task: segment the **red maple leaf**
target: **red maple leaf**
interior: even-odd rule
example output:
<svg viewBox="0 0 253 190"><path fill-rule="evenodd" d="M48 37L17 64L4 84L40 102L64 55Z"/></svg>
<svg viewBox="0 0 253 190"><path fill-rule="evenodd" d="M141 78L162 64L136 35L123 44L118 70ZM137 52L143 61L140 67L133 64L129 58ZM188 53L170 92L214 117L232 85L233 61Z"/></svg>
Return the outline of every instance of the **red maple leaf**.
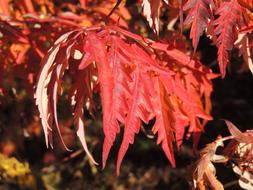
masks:
<svg viewBox="0 0 253 190"><path fill-rule="evenodd" d="M218 47L218 60L222 77L225 77L226 71L226 67L229 60L228 50L229 51L233 50L235 40L237 39L238 32L237 30L238 24L241 18L241 7L237 2L236 0L232 0L229 2L223 2L220 7L217 11L216 14L220 15L213 23L216 27L214 30L214 34L218 36L217 41L216 39L216 44Z"/></svg>
<svg viewBox="0 0 253 190"><path fill-rule="evenodd" d="M76 65L75 75L79 73L77 82L71 91L71 95L74 99L74 122L78 128L77 134L89 156L93 159L87 148L84 138L83 123L83 109L88 109L80 106L87 103L92 104L92 94L97 83L99 84L103 114L103 127L105 136L103 148L103 167L105 166L108 155L117 135L120 130L119 124L124 124L124 134L121 146L118 154L117 167L117 172L119 175L119 169L123 158L130 144L133 144L135 134L139 134L142 122L148 123L151 119L157 118L152 130L154 134L158 134L157 143L161 143L163 150L173 166L175 165L173 153L173 144L176 143L180 146L186 127L190 126L188 133L202 132L204 123L200 123L200 119L206 121L211 119L209 113L210 109L209 102L210 94L212 90L210 79L214 76L211 71L189 57L177 49L169 49L167 44L158 43L134 34L115 26L105 27L93 27L85 29L78 29L63 35L56 42L42 62L42 68L38 83L35 97L39 109L46 138L46 142L52 145L51 136L54 124L60 134L60 128L58 124L56 107L57 101L57 94L62 93L61 86L62 80L65 70L69 68L70 60L71 56L80 59L80 63ZM70 52L78 52L82 54L82 58L74 55ZM95 75L99 79L95 81L92 79ZM205 95L206 103L201 100Z"/></svg>

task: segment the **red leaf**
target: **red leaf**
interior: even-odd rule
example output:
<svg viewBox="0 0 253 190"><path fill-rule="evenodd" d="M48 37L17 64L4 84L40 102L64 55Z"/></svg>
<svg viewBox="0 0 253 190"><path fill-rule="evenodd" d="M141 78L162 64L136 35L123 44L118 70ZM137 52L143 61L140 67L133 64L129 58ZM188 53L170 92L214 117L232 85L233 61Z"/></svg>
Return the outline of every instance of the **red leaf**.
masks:
<svg viewBox="0 0 253 190"><path fill-rule="evenodd" d="M156 116L156 122L153 127L152 130L155 135L158 131L158 135L157 144L162 143L162 147L167 157L170 161L172 166L175 167L175 163L173 151L173 146L172 142L174 141L175 121L175 117L173 113L173 106L170 101L170 95L171 91L167 92L163 84L157 76L154 80L155 80L156 100L154 103L153 107L155 108Z"/></svg>
<svg viewBox="0 0 253 190"><path fill-rule="evenodd" d="M103 119L103 126L105 137L103 151L103 167L105 166L106 160L111 147L114 141L116 134L116 132L119 131L118 123L115 119L114 122L111 121L113 112L114 110L112 109L113 101L113 74L108 57L106 52L105 45L95 34L91 33L89 33L87 37L87 41L86 45L90 47L90 52L93 56L95 61L96 61L98 69L98 77L100 85L101 97L102 101Z"/></svg>
<svg viewBox="0 0 253 190"><path fill-rule="evenodd" d="M219 14L220 16L219 18L215 20L213 24L217 25L214 31L214 34L218 36L217 41L216 39L216 44L218 48L218 59L220 70L222 77L225 77L226 71L226 67L229 60L228 50L229 51L233 50L234 43L237 38L238 33L237 30L238 23L240 19L241 13L241 8L239 4L238 4L236 0L232 0L229 2L223 2L220 7L215 14Z"/></svg>
<svg viewBox="0 0 253 190"><path fill-rule="evenodd" d="M129 72L127 68L126 69L122 62L123 59L126 63L130 61L125 58L122 54L122 49L117 45L124 42L121 39L116 37L112 37L112 46L109 51L108 54L110 64L113 68L113 75L114 81L113 95L112 97L113 101L112 105L110 109L113 110L110 115L109 117L111 127L109 125L107 131L111 133L107 137L106 135L104 140L103 155L103 167L105 167L106 161L112 145L115 139L116 135L119 131L119 125L118 121L122 123L126 122L125 121L125 115L127 112L128 108L127 101L126 97L129 97L131 93L130 90L129 85L127 81L131 81L131 78L128 73Z"/></svg>
<svg viewBox="0 0 253 190"><path fill-rule="evenodd" d="M141 125L141 121L144 121L146 124L151 119L153 115L149 114L153 112L152 104L151 100L152 94L152 92L150 88L152 86L152 82L150 77L144 73L140 71L140 69L137 65L137 67L133 72L133 81L134 79L133 86L131 98L128 100L129 108L125 121L125 126L123 140L118 154L117 165L117 174L119 174L119 171L121 163L126 152L129 146L129 144L133 144L134 140L134 135L138 133L140 129Z"/></svg>
<svg viewBox="0 0 253 190"><path fill-rule="evenodd" d="M74 122L77 126L78 130L78 135L85 150L90 157L94 160L88 150L84 138L83 109L88 109L90 112L90 107L83 108L83 104L93 104L92 95L97 84L92 77L97 77L99 83L103 114L103 129L105 135L103 149L103 168L105 166L108 155L118 133L120 123L124 125L124 134L117 161L117 173L118 175L122 160L127 151L129 144L133 144L135 134L139 133L142 122L148 123L151 119L156 118L156 122L153 128L153 133L158 135L157 143L161 143L164 151L173 166L175 165L173 153L173 143L177 143L179 148L185 131L185 127L190 126L188 136L192 133L201 132L206 121L212 119L209 115L210 107L209 103L210 93L212 90L210 78L214 77L209 69L206 68L177 49L172 49L168 50L168 44L157 43L116 27L115 26L103 28L98 27L94 28L78 29L71 33L66 34L56 41L54 46L44 60L36 92L36 102L39 108L47 142L53 122L60 134L60 130L58 125L56 108L57 98L57 94L61 93L61 83L64 72L69 66L69 57L71 52L80 51L83 57L78 65L75 65L74 73L79 74L71 91L71 96L75 106L74 115ZM201 100L204 96L207 105L203 105ZM200 119L205 121L201 124Z"/></svg>
<svg viewBox="0 0 253 190"><path fill-rule="evenodd" d="M192 39L192 42L195 52L199 41L200 35L201 37L203 33L205 29L206 29L210 19L211 19L212 15L210 7L211 6L213 5L213 0L189 0L183 7L183 9L184 11L189 10L189 12L184 22L185 25L188 25L192 23L190 34L190 38Z"/></svg>

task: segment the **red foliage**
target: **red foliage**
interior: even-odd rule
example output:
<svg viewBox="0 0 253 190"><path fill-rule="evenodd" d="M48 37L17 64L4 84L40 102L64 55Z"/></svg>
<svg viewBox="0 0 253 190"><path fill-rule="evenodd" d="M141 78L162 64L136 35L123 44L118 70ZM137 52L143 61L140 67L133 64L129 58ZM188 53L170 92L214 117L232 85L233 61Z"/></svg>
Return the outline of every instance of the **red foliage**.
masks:
<svg viewBox="0 0 253 190"><path fill-rule="evenodd" d="M211 10L211 6L213 5L213 1L211 0L190 0L184 5L183 9L184 11L189 10L189 12L184 22L185 25L190 25L188 24L192 23L190 35L191 40L192 38L192 42L195 52L199 41L200 35L201 37L204 31L207 27L213 16Z"/></svg>
<svg viewBox="0 0 253 190"><path fill-rule="evenodd" d="M76 28L94 25L103 22L113 7L113 1L103 2L92 5L91 4L88 10L84 10L79 7L69 3L62 3L61 6L57 7L50 1L48 0L44 2L38 1L33 2L29 0L10 2L7 0L2 0L0 9L4 14L0 16L0 69L7 72L9 76L13 75L18 78L21 78L27 88L27 90L32 97L33 87L35 83L39 69L39 63L56 39L63 34ZM108 21L110 24L116 23L127 28L128 27L126 20L130 19L131 17L125 7L120 6L120 9L114 12ZM0 78L0 90L7 96L8 87L13 87L15 84L15 80L8 77L9 81L3 81L4 75L2 72ZM87 6L88 1L81 1L82 5L86 2ZM68 11L63 11L64 9Z"/></svg>
<svg viewBox="0 0 253 190"><path fill-rule="evenodd" d="M53 147L52 136L55 127L59 134L64 147L69 150L61 134L61 127L58 121L57 106L59 95L66 91L64 87L64 78L66 71L73 81L68 96L73 106L73 122L76 127L76 134L88 156L96 163L87 147L84 131L84 111L91 113L96 109L93 95L98 92L101 98L104 136L102 163L104 169L109 154L120 128L124 125L124 133L117 161L117 173L119 173L121 163L130 145L134 143L135 135L139 133L143 123L148 124L153 118L156 122L152 127L152 133L157 136L157 144L160 144L171 165L175 167L174 152L174 143L179 149L186 133L187 139L193 133L195 144L206 122L212 119L210 115L211 106L210 97L212 90L211 79L217 76L197 60L190 57L185 38L181 38L183 43L179 44L174 32L168 43L156 42L130 32L121 27L128 28L128 21L131 17L121 0L100 1L80 0L78 5L64 1L59 1L60 6L55 6L53 0L35 1L28 0L16 1L0 0L0 89L6 98L9 88L14 88L16 78L21 78L27 89L28 95L33 95L34 78L38 78L35 96L41 119L47 145ZM252 38L253 24L252 13L253 5L251 0L190 0L186 1L178 0L142 0L143 13L154 32L158 35L160 30L159 23L159 18L163 8L177 9L179 14L168 18L180 18L180 25L191 25L190 34L195 54L201 36L205 31L218 48L218 61L222 78L226 73L226 68L229 62L229 54L233 48L237 47L253 73L252 50L253 43ZM208 185L222 187L215 177L212 163L215 155L215 150L223 139L209 145L201 152L201 159L194 175L195 181L199 182L202 188ZM242 143L253 144L247 140L249 135L242 134L228 123L233 139L237 141L237 147ZM177 22L169 20L169 29L173 29ZM231 154L236 154L236 151L227 151ZM187 14L184 21L183 13ZM243 159L249 161L249 158Z"/></svg>
<svg viewBox="0 0 253 190"><path fill-rule="evenodd" d="M215 43L218 47L218 60L222 77L225 77L227 62L228 64L228 51L230 51L233 49L234 43L237 38L238 33L236 27L237 27L240 20L242 14L240 5L238 4L236 0L233 0L229 2L223 2L220 7L221 8L217 9L217 12L215 13L220 15L221 16L212 23L215 25L217 25L214 31L214 34L219 36L218 37Z"/></svg>
<svg viewBox="0 0 253 190"><path fill-rule="evenodd" d="M209 100L212 89L210 79L215 76L210 70L202 66L199 62L192 60L183 53L176 49L171 49L169 45L158 43L138 36L114 26L102 28L100 27L93 27L85 29L79 29L65 34L58 39L42 62L43 65L37 87L36 96L36 102L39 108L46 137L46 142L50 141L53 122L60 134L60 131L57 119L56 102L57 104L57 94L61 93L61 84L64 73L70 66L71 56L75 58L75 53L81 52L80 63L73 66L80 69L75 71L75 75L80 73L80 77L71 91L75 102L74 117L79 118L79 122L83 123L82 114L82 104L87 104L92 105L92 94L95 90L95 86L99 84L103 111L103 126L105 136L103 150L103 166L104 168L109 152L120 129L118 124L124 124L124 134L117 161L117 172L130 143L133 144L135 134L139 133L142 122L148 123L152 118L156 118L156 122L152 130L154 134L158 133L158 138L157 143L162 143L163 150L173 166L175 165L173 154L173 141L180 147L185 131L185 127L190 126L187 134L202 132L204 123L199 121L202 119L205 121L212 119L209 114L210 108ZM204 95L206 101L203 106L201 100Z"/></svg>
<svg viewBox="0 0 253 190"><path fill-rule="evenodd" d="M186 17L184 21L184 25L188 25L191 24L190 37L192 40L192 44L195 52L197 48L199 40L205 30L208 36L210 36L214 43L218 48L218 61L222 77L225 77L226 72L226 68L229 61L229 52L235 47L234 44L238 37L238 34L241 32L240 29L244 28L244 31L249 29L252 31L251 25L252 21L252 13L253 5L251 0L190 0L186 1L182 7L182 0L177 0L178 4L176 7L178 8L181 25L182 25L183 15L183 10L186 14ZM160 10L162 6L162 1L155 1L155 3L145 0L143 3L143 12L146 17L149 24L153 29L157 34L159 30L159 16ZM170 7L170 5L175 3L173 1L168 3ZM215 21L214 19L214 15L218 17ZM168 2L165 1L166 5Z"/></svg>

